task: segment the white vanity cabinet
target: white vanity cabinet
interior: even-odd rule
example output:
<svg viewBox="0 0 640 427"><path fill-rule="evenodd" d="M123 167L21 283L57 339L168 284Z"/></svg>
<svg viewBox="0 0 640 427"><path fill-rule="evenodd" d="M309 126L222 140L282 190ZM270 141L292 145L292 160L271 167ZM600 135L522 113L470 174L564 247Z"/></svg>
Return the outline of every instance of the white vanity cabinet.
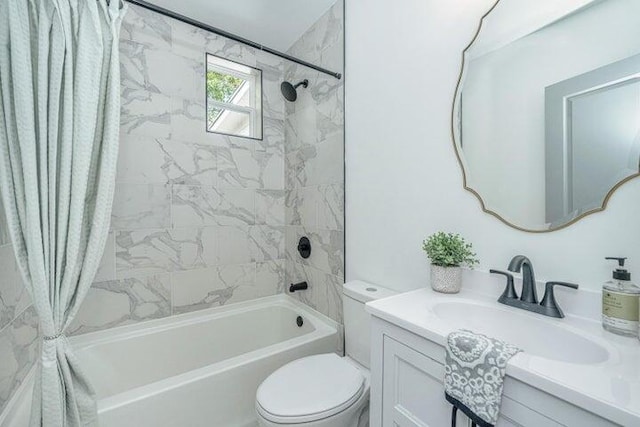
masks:
<svg viewBox="0 0 640 427"><path fill-rule="evenodd" d="M446 427L451 425L451 405L445 400L443 383L445 351L443 347L384 320L374 317L372 322L371 399L371 427ZM521 426L526 427L554 427L559 426L594 427L615 425L595 415L520 382L506 377L499 427ZM469 427L471 422L459 411L457 427Z"/></svg>

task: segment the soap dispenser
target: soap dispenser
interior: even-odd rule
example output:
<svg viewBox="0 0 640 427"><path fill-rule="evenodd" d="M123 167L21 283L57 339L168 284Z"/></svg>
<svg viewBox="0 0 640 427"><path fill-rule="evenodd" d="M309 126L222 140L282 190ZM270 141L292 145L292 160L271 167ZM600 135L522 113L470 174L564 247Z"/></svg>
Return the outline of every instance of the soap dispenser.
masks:
<svg viewBox="0 0 640 427"><path fill-rule="evenodd" d="M607 257L606 260L614 260L618 262L618 267L613 272L613 279L608 281L603 285L602 308L602 321L604 329L610 332L620 335L635 337L639 335L640 303L640 288L631 282L631 274L624 268L626 259L627 258Z"/></svg>

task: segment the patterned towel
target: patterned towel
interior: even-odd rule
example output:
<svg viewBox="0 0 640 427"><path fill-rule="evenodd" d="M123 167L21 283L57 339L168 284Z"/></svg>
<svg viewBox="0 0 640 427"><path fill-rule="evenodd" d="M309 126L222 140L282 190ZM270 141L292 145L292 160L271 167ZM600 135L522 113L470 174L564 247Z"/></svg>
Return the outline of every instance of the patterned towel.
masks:
<svg viewBox="0 0 640 427"><path fill-rule="evenodd" d="M475 423L481 427L494 427L498 418L507 363L520 349L507 343L465 330L459 330L450 334L447 338L445 373L445 397L454 407L454 418L457 408L461 410Z"/></svg>

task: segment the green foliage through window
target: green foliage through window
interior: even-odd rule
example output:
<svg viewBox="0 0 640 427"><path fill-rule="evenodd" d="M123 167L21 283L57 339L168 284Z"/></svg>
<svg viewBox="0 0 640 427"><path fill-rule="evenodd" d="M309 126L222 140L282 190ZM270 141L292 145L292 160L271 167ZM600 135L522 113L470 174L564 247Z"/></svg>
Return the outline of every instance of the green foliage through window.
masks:
<svg viewBox="0 0 640 427"><path fill-rule="evenodd" d="M224 74L214 71L207 71L207 96L210 98L220 102L230 102L233 96L244 82L243 79L226 74Z"/></svg>
<svg viewBox="0 0 640 427"><path fill-rule="evenodd" d="M206 61L206 118L207 125L206 130L210 132L256 139L262 139L262 89L261 70L251 67L213 55L207 54Z"/></svg>
<svg viewBox="0 0 640 427"><path fill-rule="evenodd" d="M230 102L234 95L245 81L243 79L214 71L207 71L207 98L222 102ZM207 112L209 124L213 124L224 110L211 106Z"/></svg>

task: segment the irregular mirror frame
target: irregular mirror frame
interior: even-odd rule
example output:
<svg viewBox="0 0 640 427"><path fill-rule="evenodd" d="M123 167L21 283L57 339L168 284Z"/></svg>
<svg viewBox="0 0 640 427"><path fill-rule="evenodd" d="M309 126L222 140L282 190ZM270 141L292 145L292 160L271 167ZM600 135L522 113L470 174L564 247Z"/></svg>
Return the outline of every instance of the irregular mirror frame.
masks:
<svg viewBox="0 0 640 427"><path fill-rule="evenodd" d="M474 38L463 52L463 62L452 110L452 134L457 155L463 171L465 188L477 196L484 211L517 229L532 232L547 232L565 227L592 213L604 210L613 192L623 184L640 175L640 19L640 2L633 0L543 0L533 3L523 0L499 0L483 17Z"/></svg>

